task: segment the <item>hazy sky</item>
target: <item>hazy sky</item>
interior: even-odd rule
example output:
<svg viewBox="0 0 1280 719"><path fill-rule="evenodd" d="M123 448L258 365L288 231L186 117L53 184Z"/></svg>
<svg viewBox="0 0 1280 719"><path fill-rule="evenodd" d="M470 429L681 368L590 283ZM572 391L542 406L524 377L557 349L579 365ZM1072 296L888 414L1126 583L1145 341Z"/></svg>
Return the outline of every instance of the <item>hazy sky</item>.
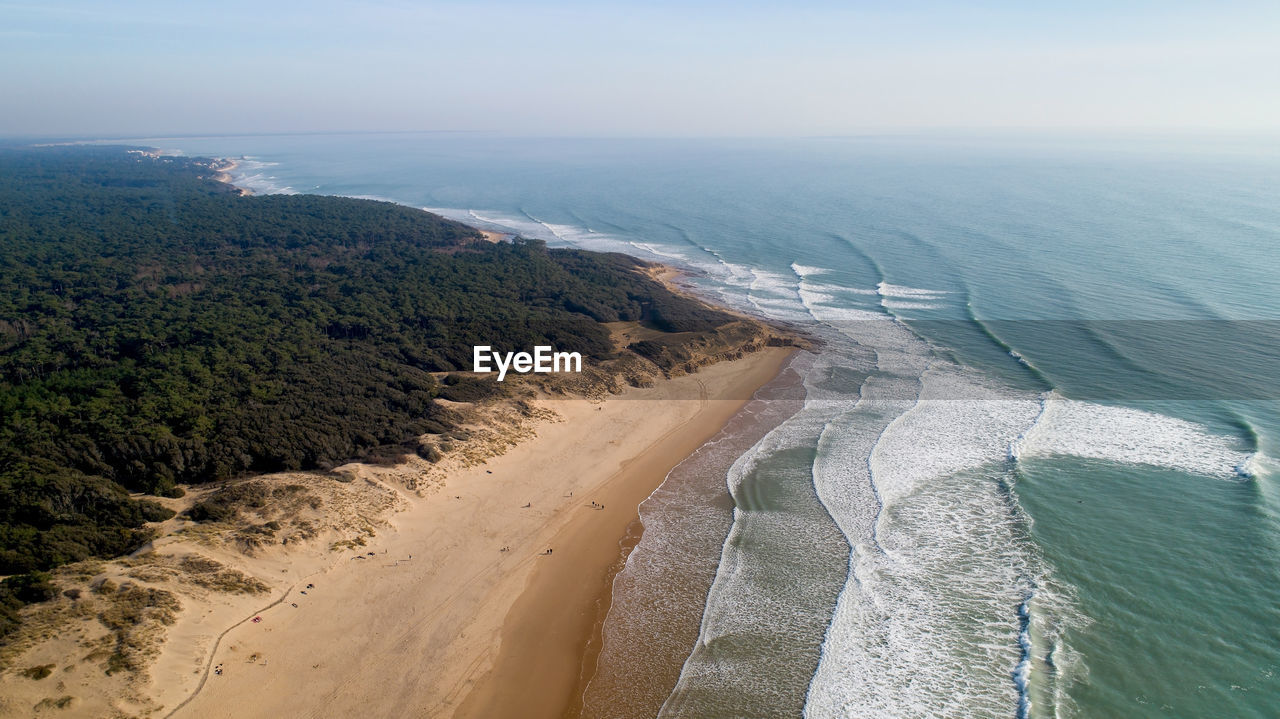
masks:
<svg viewBox="0 0 1280 719"><path fill-rule="evenodd" d="M1280 130L1280 2L1135 1L883 2L508 2L241 2L0 1L0 134L135 135L333 130L476 130L555 135L824 135L896 128L1176 128Z"/></svg>

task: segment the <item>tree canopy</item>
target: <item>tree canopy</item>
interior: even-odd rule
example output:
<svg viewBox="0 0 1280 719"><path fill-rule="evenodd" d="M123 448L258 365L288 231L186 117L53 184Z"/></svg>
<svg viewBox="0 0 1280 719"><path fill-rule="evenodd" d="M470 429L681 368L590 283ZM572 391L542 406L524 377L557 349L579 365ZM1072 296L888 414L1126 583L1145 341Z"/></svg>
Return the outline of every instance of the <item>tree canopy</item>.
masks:
<svg viewBox="0 0 1280 719"><path fill-rule="evenodd" d="M732 318L669 291L640 271L644 263L624 255L547 248L538 241L486 242L474 229L421 211L387 202L313 195L244 196L215 179L210 160L154 156L118 147L0 147L0 573L28 572L95 555L119 555L146 540L140 525L169 515L158 503L130 499L128 492L172 494L176 485L278 470L324 468L450 426L450 414L433 400L442 389L431 373L470 369L472 345L487 344L499 351L520 351L541 344L600 360L615 353L603 322L641 319L664 331L703 331Z"/></svg>

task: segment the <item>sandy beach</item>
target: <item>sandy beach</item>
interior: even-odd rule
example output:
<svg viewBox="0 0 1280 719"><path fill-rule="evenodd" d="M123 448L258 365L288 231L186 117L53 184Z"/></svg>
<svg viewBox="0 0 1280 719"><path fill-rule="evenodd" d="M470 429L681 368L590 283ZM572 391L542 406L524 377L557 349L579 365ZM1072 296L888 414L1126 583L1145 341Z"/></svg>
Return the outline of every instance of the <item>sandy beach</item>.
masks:
<svg viewBox="0 0 1280 719"><path fill-rule="evenodd" d="M213 180L229 185L234 188L239 195L244 196L250 196L255 193L247 187L234 184L234 178L232 174L239 166L239 161L231 158L218 158L210 162L210 169L214 171Z"/></svg>
<svg viewBox="0 0 1280 719"><path fill-rule="evenodd" d="M334 562L282 596L223 634L203 667L222 666L221 674L205 672L203 685L193 697L164 692L164 712L179 717L367 716L558 717L571 704L582 677L582 658L608 596L608 581L623 555L620 543L637 520L637 504L656 488L671 468L717 432L756 389L777 375L793 350L772 348L604 400L541 400L562 419L538 426L536 437L483 464L450 474L445 487L424 497L405 495L409 508L390 516L390 526L350 555L364 560ZM164 681L165 656L157 663L156 682ZM193 674L183 681L187 695L198 685Z"/></svg>
<svg viewBox="0 0 1280 719"><path fill-rule="evenodd" d="M600 645L600 627L609 606L611 581L639 537L638 505L660 485L670 470L718 433L761 387L779 374L795 350L790 338L746 318L706 332L664 333L634 321L607 324L619 349L641 341L665 343L657 360L628 352L574 381L529 385L493 402L440 402L462 419L408 454L371 458L327 471L286 472L185 487L185 497L152 498L174 511L175 517L152 526L153 539L130 556L71 563L53 572L60 594L27 610L22 627L0 656L0 718L65 709L82 716L214 717L357 716L557 717L574 714ZM231 514L193 519L192 509L224 496ZM675 270L654 264L649 275L681 294ZM210 165L218 180L230 183L234 160ZM503 241L507 235L482 230L486 241Z"/></svg>

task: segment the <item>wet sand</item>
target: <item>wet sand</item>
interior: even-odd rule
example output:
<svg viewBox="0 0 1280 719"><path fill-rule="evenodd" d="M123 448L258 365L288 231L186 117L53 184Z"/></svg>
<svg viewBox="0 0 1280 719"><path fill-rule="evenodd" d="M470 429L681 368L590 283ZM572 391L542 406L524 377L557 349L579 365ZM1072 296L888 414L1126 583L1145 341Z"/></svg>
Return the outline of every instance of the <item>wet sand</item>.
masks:
<svg viewBox="0 0 1280 719"><path fill-rule="evenodd" d="M590 499L606 507L598 511L588 504L584 513L564 527L551 541L555 559L540 565L504 620L501 647L490 671L478 681L454 716L460 719L573 716L580 707L579 694L598 650L599 629L608 607L612 579L639 538L638 505L660 485L669 471L719 432L745 403L753 391L777 376L791 354L789 350L773 350L741 362L751 363L734 380L735 388L721 387L723 395L742 399L708 400L695 416L670 431L631 460Z"/></svg>

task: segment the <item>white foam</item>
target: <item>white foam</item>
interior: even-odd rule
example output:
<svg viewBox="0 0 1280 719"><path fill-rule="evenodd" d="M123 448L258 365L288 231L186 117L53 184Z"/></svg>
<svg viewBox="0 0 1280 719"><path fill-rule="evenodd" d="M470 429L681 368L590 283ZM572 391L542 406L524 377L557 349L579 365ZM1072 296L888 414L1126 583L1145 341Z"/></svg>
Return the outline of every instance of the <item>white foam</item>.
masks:
<svg viewBox="0 0 1280 719"><path fill-rule="evenodd" d="M933 363L920 377L915 402L867 398L863 414L877 410L889 419L880 434L867 440L865 422L829 428L818 463L820 495L855 549L850 561L850 575L833 616L818 669L811 684L806 717L986 716L1003 714L1019 702L1019 691L1010 674L1022 660L1027 681L1031 671L1014 607L1025 604L1036 576L1042 573L1027 542L1019 537L1020 516L995 480L1002 475L1006 444L1034 422L1040 410L1034 398L967 400L952 397L1001 395L976 376L951 365ZM915 355L924 343L900 337L894 355ZM872 507L856 498L865 483L876 496ZM959 479L961 472L988 468L989 476ZM913 382L907 374L886 377L888 383ZM900 388L882 393L895 398L904 394Z"/></svg>
<svg viewBox="0 0 1280 719"><path fill-rule="evenodd" d="M1231 438L1210 433L1202 426L1180 419L1141 410L1064 399L1051 393L1043 402L1043 412L1034 426L1010 447L1010 455L1018 459L1040 456L1065 455L1123 463L1148 465L1219 478L1235 478L1257 466L1255 456L1239 449Z"/></svg>
<svg viewBox="0 0 1280 719"><path fill-rule="evenodd" d="M1033 425L1040 414L1040 403L1033 397L1002 399L962 399L966 397L997 397L999 389L986 385L972 374L949 368L927 372L919 402L889 425L870 457L874 481L884 503L890 505L913 492L927 482L986 465L998 464L1008 457L1008 447Z"/></svg>
<svg viewBox="0 0 1280 719"><path fill-rule="evenodd" d="M1280 462L1260 452L1255 452L1241 465L1236 468L1237 474L1243 477L1250 477L1275 476L1280 473Z"/></svg>
<svg viewBox="0 0 1280 719"><path fill-rule="evenodd" d="M790 265L796 275L802 278L825 275L834 272L834 270L818 267L802 265L794 262Z"/></svg>
<svg viewBox="0 0 1280 719"><path fill-rule="evenodd" d="M892 321L892 317L879 310L856 306L855 299L843 295L856 293L837 285L817 282L810 279L810 275L800 275L796 293L807 313L814 319L821 322L842 323L868 321ZM793 269L799 267L793 264Z"/></svg>
<svg viewBox="0 0 1280 719"><path fill-rule="evenodd" d="M830 625L805 712L807 717L959 717L1030 713L1034 698L1054 712L1070 705L1062 687L1081 671L1077 655L1062 643L1062 628L1085 621L1075 608L1069 589L1059 586L1025 531L1026 520L1009 488L1008 460L1042 455L1070 454L1115 462L1148 464L1219 477L1233 476L1235 468L1257 458L1234 448L1231 440L1185 421L1141 411L1020 394L992 386L980 376L947 363L932 362L924 373L916 403L864 398L860 412L897 413L868 452L865 446L865 422L827 427L814 474L821 498L854 547L849 576ZM918 350L905 336L885 335L898 343L892 351L876 350L895 359L893 368L911 367ZM866 498L859 501L857 487L868 475L879 507L869 522ZM885 382L903 382L909 375L898 371Z"/></svg>
<svg viewBox="0 0 1280 719"><path fill-rule="evenodd" d="M467 209L467 215L478 222L491 225L498 225L500 224L486 217L481 215L472 209Z"/></svg>
<svg viewBox="0 0 1280 719"><path fill-rule="evenodd" d="M696 631L703 616L706 591L727 566L722 560L724 532L729 531L721 501L726 473L731 471L737 476L760 455L758 437L767 436L798 409L794 400L753 400L744 409L753 419L733 422L734 429L724 431L671 472L674 481L667 481L639 506L644 528L639 544L628 556L624 568L614 580L614 608L606 619L599 665L584 696L584 713L591 716L606 715L621 702L630 706L652 708L652 716L669 697L662 686L635 681L636 672L646 676L651 666L667 667L687 658L692 638L680 631L658 631L654 628L690 627ZM801 353L789 366L803 375L818 356ZM779 434L773 434L769 442L788 442ZM755 615L740 614L740 620Z"/></svg>
<svg viewBox="0 0 1280 719"><path fill-rule="evenodd" d="M280 163L254 160L247 157L236 160L236 167L229 172L233 185L246 188L257 194L283 194L287 195L298 194L293 188L282 183L280 179L269 173L269 169Z"/></svg>
<svg viewBox="0 0 1280 719"><path fill-rule="evenodd" d="M1016 608L1025 600L1041 571L1022 533L1020 516L1001 494L996 478L952 478L924 486L907 501L880 511L873 536L858 541L851 556L850 577L836 606L805 708L805 717L961 717L1010 715L1019 702L1019 688L1011 676L1025 655ZM1023 668L1029 682L1031 664Z"/></svg>
<svg viewBox="0 0 1280 719"><path fill-rule="evenodd" d="M1007 353L1021 364L1028 367L1033 367L1033 365L1020 353L1014 350L1011 350Z"/></svg>
<svg viewBox="0 0 1280 719"><path fill-rule="evenodd" d="M639 243L619 238L612 235L568 225L546 222L526 213L519 215L493 210L469 208L465 209L455 208L422 207L427 211L452 219L468 223L478 222L486 226L526 238L543 240L552 246L571 247L608 252L619 252L635 255L648 255L647 259L658 260L683 260L679 256L666 252L657 243Z"/></svg>
<svg viewBox="0 0 1280 719"><path fill-rule="evenodd" d="M544 240L553 239L543 226L526 218L498 212L485 210L482 216L479 211L468 208L424 207L421 209L448 218L463 222L469 222L474 219L524 237Z"/></svg>
<svg viewBox="0 0 1280 719"><path fill-rule="evenodd" d="M944 295L949 294L947 291L917 288L887 283L882 281L877 286L878 293L883 297L906 298L913 298L927 300L941 299Z"/></svg>
<svg viewBox="0 0 1280 719"><path fill-rule="evenodd" d="M944 309L943 305L924 302L894 300L890 299L883 299L880 304L887 309L896 310L931 310Z"/></svg>
<svg viewBox="0 0 1280 719"><path fill-rule="evenodd" d="M816 281L812 278L828 276L837 270L803 265L792 262L791 267L798 278L812 286L825 286L839 289L843 293L863 295L877 295L879 291L872 289L846 286Z"/></svg>
<svg viewBox="0 0 1280 719"><path fill-rule="evenodd" d="M805 311L793 276L760 268L747 268L750 276L750 281L747 286L746 299L758 313L770 318L795 322L811 319Z"/></svg>
<svg viewBox="0 0 1280 719"><path fill-rule="evenodd" d="M818 435L819 449L812 478L821 501L853 548L847 579L830 622L804 714L808 717L1009 715L1030 699L1037 676L1047 674L1045 655L1052 650L1058 672L1073 653L1060 643L1059 627L1076 621L1069 591L1058 587L1026 535L1026 520L1010 493L1010 462L1064 453L1122 463L1137 462L1223 477L1259 461L1193 424L1134 410L1049 400L988 385L982 377L934 357L927 344L885 310L930 310L943 308L949 292L880 282L875 290L839 285L836 270L792 263L794 276L732 262L713 250L612 237L576 227L485 211L472 217L548 241L585 247L648 253L702 270L727 303L777 319L825 322L832 341L805 379L809 392L805 409L736 460L727 480L732 488L762 459ZM767 601L746 582L751 563L759 560L735 523L724 546L703 611L698 648L687 659L674 698L690 685L714 679L717 640L770 620ZM823 383L834 370L872 373L856 396ZM646 542L659 542L660 529L646 519ZM1044 702L1055 706L1065 701L1055 685ZM1018 607L1029 613L1023 625Z"/></svg>
<svg viewBox="0 0 1280 719"><path fill-rule="evenodd" d="M685 259L681 254L664 250L651 243L647 243L631 241L629 244L636 249L654 256L661 257L665 259L681 261Z"/></svg>
<svg viewBox="0 0 1280 719"><path fill-rule="evenodd" d="M806 717L959 717L1008 715L1031 698L1029 688L1050 647L1064 663L1070 651L1058 645L1059 626L1077 621L1069 596L1057 593L1050 572L1025 534L1025 517L1008 491L1007 467L1002 461L1002 445L1036 420L1038 405L1030 399L948 400L937 396L973 379L950 368L929 370L917 404L869 401L863 411L911 407L889 425L869 450L857 428L833 425L823 439L823 457L819 458L821 495L854 545L849 578L836 607L805 707ZM877 506L855 498L866 471L868 453Z"/></svg>
<svg viewBox="0 0 1280 719"><path fill-rule="evenodd" d="M935 310L944 309L946 306L936 303L949 293L945 291L916 288L880 282L877 287L877 292L880 297L880 305L886 309L894 312L907 311Z"/></svg>
<svg viewBox="0 0 1280 719"><path fill-rule="evenodd" d="M865 321L884 322L891 319L882 313L871 310L840 306L839 300L834 295L801 289L799 294L805 307L813 318L825 322L858 322Z"/></svg>
<svg viewBox="0 0 1280 719"><path fill-rule="evenodd" d="M778 575L787 573L789 568L775 564L764 566L759 560L760 542L791 543L793 549L796 536L805 537L815 552L837 552L844 548L822 542L839 542L792 511L754 511L746 515L735 507L733 525L722 547L715 577L705 603L697 643L682 668L680 679L659 713L659 717L696 716L707 701L733 682L750 681L753 696L788 694L808 681L808 669L797 675L794 666L773 666L766 676L760 662L777 662L776 654L736 654L727 657L721 650L725 641L732 644L762 631L754 627L779 600L775 595ZM816 386L839 361L833 364L834 355L809 355L810 369L798 363L793 368L804 372L808 392L802 409L780 424L735 461L727 473L726 483L740 508L747 493L759 487L748 486L746 481L758 471L761 462L782 451L810 445L831 421L857 404L857 387L825 390ZM775 619L796 630L819 631L827 619L827 607L810 605L803 608L790 603L791 616ZM794 587L817 581L839 583L840 575L821 577L805 574L791 577L787 583ZM775 491L794 497L804 491L791 487ZM783 481L780 477L769 475L769 482Z"/></svg>

